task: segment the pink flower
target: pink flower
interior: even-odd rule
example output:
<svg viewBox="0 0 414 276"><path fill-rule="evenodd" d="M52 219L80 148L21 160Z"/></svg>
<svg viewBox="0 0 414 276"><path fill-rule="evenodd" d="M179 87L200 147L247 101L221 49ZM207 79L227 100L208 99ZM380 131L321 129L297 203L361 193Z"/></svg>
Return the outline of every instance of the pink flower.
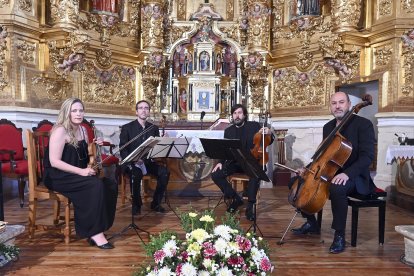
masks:
<svg viewBox="0 0 414 276"><path fill-rule="evenodd" d="M175 272L177 276L180 276L182 272L182 268L183 264L181 263L179 264L178 264Z"/></svg>
<svg viewBox="0 0 414 276"><path fill-rule="evenodd" d="M270 271L272 266L271 265L271 264L268 258L266 257L262 258L262 259L260 263L260 266L263 271Z"/></svg>
<svg viewBox="0 0 414 276"><path fill-rule="evenodd" d="M205 258L209 258L216 255L217 253L217 251L212 247L210 248L206 248L203 253L203 254Z"/></svg>
<svg viewBox="0 0 414 276"><path fill-rule="evenodd" d="M185 261L188 259L188 253L185 251L184 250L181 254L182 260Z"/></svg>
<svg viewBox="0 0 414 276"><path fill-rule="evenodd" d="M236 238L236 240L240 249L245 252L249 251L250 250L252 245L251 246L251 241L248 239L239 235Z"/></svg>
<svg viewBox="0 0 414 276"><path fill-rule="evenodd" d="M158 263L162 262L165 256L166 256L164 251L163 250L159 250L155 252L154 255L154 259L156 263Z"/></svg>
<svg viewBox="0 0 414 276"><path fill-rule="evenodd" d="M228 264L233 266L238 265L244 265L244 261L243 257L239 256L233 256L235 257L230 257L228 260Z"/></svg>

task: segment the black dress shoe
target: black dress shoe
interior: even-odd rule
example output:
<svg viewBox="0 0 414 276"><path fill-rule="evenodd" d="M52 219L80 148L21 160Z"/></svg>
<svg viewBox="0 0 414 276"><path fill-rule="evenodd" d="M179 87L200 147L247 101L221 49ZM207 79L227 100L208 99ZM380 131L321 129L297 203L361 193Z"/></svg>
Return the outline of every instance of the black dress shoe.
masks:
<svg viewBox="0 0 414 276"><path fill-rule="evenodd" d="M236 212L239 206L243 205L243 200L239 198L241 197L236 197L234 198L233 198L232 202L227 209L227 212L232 213Z"/></svg>
<svg viewBox="0 0 414 276"><path fill-rule="evenodd" d="M300 228L295 228L291 230L294 234L300 235L311 234L320 234L320 230L318 226L309 222L305 222Z"/></svg>
<svg viewBox="0 0 414 276"><path fill-rule="evenodd" d="M252 203L248 203L245 213L246 218L250 221L254 221L255 219L254 208L254 204Z"/></svg>
<svg viewBox="0 0 414 276"><path fill-rule="evenodd" d="M333 254L337 254L343 252L345 249L345 240L344 235L335 235L334 239L330 247L329 252Z"/></svg>
<svg viewBox="0 0 414 276"><path fill-rule="evenodd" d="M105 244L101 245L97 245L95 241L92 238L88 238L87 240L90 246L96 246L101 249L111 249L116 248L109 242L108 242Z"/></svg>
<svg viewBox="0 0 414 276"><path fill-rule="evenodd" d="M165 213L165 209L160 205L151 204L151 209L158 213Z"/></svg>

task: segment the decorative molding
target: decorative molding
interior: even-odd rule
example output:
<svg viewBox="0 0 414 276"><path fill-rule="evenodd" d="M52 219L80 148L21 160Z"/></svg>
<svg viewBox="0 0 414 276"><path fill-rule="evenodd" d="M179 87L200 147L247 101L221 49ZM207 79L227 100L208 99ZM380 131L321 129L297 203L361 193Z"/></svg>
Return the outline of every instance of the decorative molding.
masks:
<svg viewBox="0 0 414 276"><path fill-rule="evenodd" d="M333 0L331 4L332 6L332 18L334 25L333 31L341 32L352 31L356 31L358 23L360 19L361 13L361 0Z"/></svg>
<svg viewBox="0 0 414 276"><path fill-rule="evenodd" d="M33 8L32 0L19 0L18 3L18 8L23 11L30 13L32 12L32 6Z"/></svg>
<svg viewBox="0 0 414 276"><path fill-rule="evenodd" d="M186 19L186 7L187 5L186 0L178 0L177 3L177 20L180 21L185 21Z"/></svg>
<svg viewBox="0 0 414 276"><path fill-rule="evenodd" d="M143 49L148 50L154 50L163 49L164 45L164 23L163 25L165 14L164 7L157 3L146 4L142 9L142 41Z"/></svg>
<svg viewBox="0 0 414 276"><path fill-rule="evenodd" d="M229 21L233 21L234 15L234 0L226 0L226 20Z"/></svg>
<svg viewBox="0 0 414 276"><path fill-rule="evenodd" d="M378 18L384 17L387 16L392 15L393 0L379 0L378 3Z"/></svg>
<svg viewBox="0 0 414 276"><path fill-rule="evenodd" d="M77 27L79 15L79 0L50 0L51 6L51 15L54 27L65 27L73 29Z"/></svg>
<svg viewBox="0 0 414 276"><path fill-rule="evenodd" d="M113 68L109 70L101 70L95 66L93 62L88 59L84 64L82 70L83 84L82 98L85 102L103 104L111 104L123 106L132 106L134 103L135 80L136 76L134 68L126 66L117 65Z"/></svg>
<svg viewBox="0 0 414 276"><path fill-rule="evenodd" d="M306 52L299 52L297 56L296 64L297 68L301 71L305 71L309 69L313 63L313 54L310 52L304 51Z"/></svg>
<svg viewBox="0 0 414 276"><path fill-rule="evenodd" d="M10 0L0 0L0 8L2 8L7 5L8 6L10 4Z"/></svg>
<svg viewBox="0 0 414 276"><path fill-rule="evenodd" d="M104 49L99 49L95 51L96 55L96 60L99 66L103 68L107 68L111 67L112 63L112 51L108 48L102 48Z"/></svg>
<svg viewBox="0 0 414 276"><path fill-rule="evenodd" d="M46 95L47 99L52 101L53 102L60 102L62 101L71 95L72 87L72 85L67 81L63 79L59 79L51 78L43 76L38 76L40 77L36 77L32 78L32 84L35 85L41 85L45 87Z"/></svg>
<svg viewBox="0 0 414 276"><path fill-rule="evenodd" d="M411 30L406 31L401 38L402 40L402 58L403 60L402 65L403 79L401 89L401 93L406 97L410 96L413 97L413 93L414 89L412 68L414 67L414 29L409 29Z"/></svg>
<svg viewBox="0 0 414 276"><path fill-rule="evenodd" d="M391 65L392 55L394 51L393 50L392 45L385 45L385 46L374 48L374 52L373 50L374 56L374 70L376 70L379 68L383 68Z"/></svg>
<svg viewBox="0 0 414 276"><path fill-rule="evenodd" d="M23 62L33 64L35 64L36 49L36 45L35 43L31 43L27 41L22 40L18 40L16 43L16 47L18 55L19 58L23 60Z"/></svg>
<svg viewBox="0 0 414 276"><path fill-rule="evenodd" d="M6 39L8 35L7 28L1 25L0 26L0 93L8 84L6 73L6 62L5 62L7 47L7 41Z"/></svg>
<svg viewBox="0 0 414 276"><path fill-rule="evenodd" d="M401 5L403 10L407 13L413 13L414 11L414 0L401 0Z"/></svg>

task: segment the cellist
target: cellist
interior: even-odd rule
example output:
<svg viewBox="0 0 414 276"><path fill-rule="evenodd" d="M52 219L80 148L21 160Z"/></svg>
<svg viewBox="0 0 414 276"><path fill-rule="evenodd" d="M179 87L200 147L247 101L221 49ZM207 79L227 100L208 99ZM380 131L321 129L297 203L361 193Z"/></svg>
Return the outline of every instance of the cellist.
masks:
<svg viewBox="0 0 414 276"><path fill-rule="evenodd" d="M268 127L263 127L257 122L247 120L248 118L247 108L240 104L235 104L231 109L231 126L225 129L224 138L233 139L240 139L244 150L250 150L254 148L253 140L256 133L260 133L267 135L271 135L271 143L273 138ZM237 173L243 173L242 168L233 160L222 160L213 168L211 177L215 184L220 188L223 193L225 198L231 200L229 205L227 211L231 213L235 212L243 203L241 197L236 193L227 179L228 176ZM247 219L252 221L255 219L254 216L253 206L256 201L256 195L258 191L260 183L259 179L254 178L249 180L247 189L248 203L245 213Z"/></svg>
<svg viewBox="0 0 414 276"><path fill-rule="evenodd" d="M338 171L331 181L329 188L333 219L331 228L335 230L334 238L329 250L329 252L335 254L345 251L345 233L348 205L347 196L356 192L363 195L367 195L373 193L375 186L370 176L369 167L374 158L374 149L375 137L373 125L370 120L353 114L349 121L345 124L339 133L352 144L352 152L342 168ZM333 131L336 126L340 124L346 113L350 110L351 102L348 95L343 92L335 92L330 99L330 109L331 113L335 118L324 125L323 130L323 137L324 139ZM302 216L308 220L299 228L292 229L293 233L298 234L319 234L320 230L316 220L315 215L310 215L302 212ZM303 172L304 168L299 171Z"/></svg>

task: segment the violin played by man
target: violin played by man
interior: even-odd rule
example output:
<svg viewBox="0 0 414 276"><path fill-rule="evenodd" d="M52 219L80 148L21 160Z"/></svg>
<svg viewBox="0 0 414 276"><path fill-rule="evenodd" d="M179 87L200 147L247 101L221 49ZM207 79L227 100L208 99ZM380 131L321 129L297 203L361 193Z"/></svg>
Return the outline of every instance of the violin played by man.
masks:
<svg viewBox="0 0 414 276"><path fill-rule="evenodd" d="M250 150L254 148L254 136L258 133L271 136L269 145L273 142L273 135L270 134L270 129L267 127L262 127L258 122L248 121L248 113L246 107L240 104L236 104L231 109L231 119L232 125L225 129L224 134L224 138L231 139L241 139L242 149L246 150ZM213 168L211 177L214 182L222 191L226 199L230 199L231 202L228 207L227 211L231 213L235 212L243 203L242 199L231 186L226 177L236 173L243 173L242 168L233 160L220 160L220 162ZM256 201L256 197L260 184L260 180L256 178L250 178L248 184L247 188L248 204L245 213L247 219L253 221L255 218L253 207Z"/></svg>
<svg viewBox="0 0 414 276"><path fill-rule="evenodd" d="M157 185L153 195L153 199L151 205L151 209L160 213L164 213L165 209L161 205L162 199L166 190L170 174L166 166L161 165L149 159L147 159L134 162L130 162L124 165L123 171L130 175L133 203L132 210L133 214L139 214L141 211L142 201L140 191L141 180L146 173L157 177ZM122 126L120 137L120 148L123 148L120 152L122 158L125 158L151 136L154 137L160 136L159 127L147 121L150 114L150 104L145 100L139 100L136 105L136 111L137 119L130 122ZM125 146L128 142L129 144Z"/></svg>
<svg viewBox="0 0 414 276"><path fill-rule="evenodd" d="M352 146L352 150L349 157L342 167L336 173L330 182L329 189L333 219L331 228L335 230L334 238L330 248L329 252L334 254L343 252L345 249L345 233L348 205L348 195L355 193L366 195L373 194L375 187L370 175L369 167L374 158L374 149L375 137L373 125L368 119L352 114L350 118L342 127L340 133ZM350 109L351 103L349 96L343 92L335 92L330 99L330 109L331 113L335 118L324 125L323 130L323 139L327 138L330 134L341 122L344 117ZM307 214L302 211L302 215L307 220L300 228L292 229L293 233L298 234L319 234L320 230L314 215ZM299 170L302 174L305 169Z"/></svg>

